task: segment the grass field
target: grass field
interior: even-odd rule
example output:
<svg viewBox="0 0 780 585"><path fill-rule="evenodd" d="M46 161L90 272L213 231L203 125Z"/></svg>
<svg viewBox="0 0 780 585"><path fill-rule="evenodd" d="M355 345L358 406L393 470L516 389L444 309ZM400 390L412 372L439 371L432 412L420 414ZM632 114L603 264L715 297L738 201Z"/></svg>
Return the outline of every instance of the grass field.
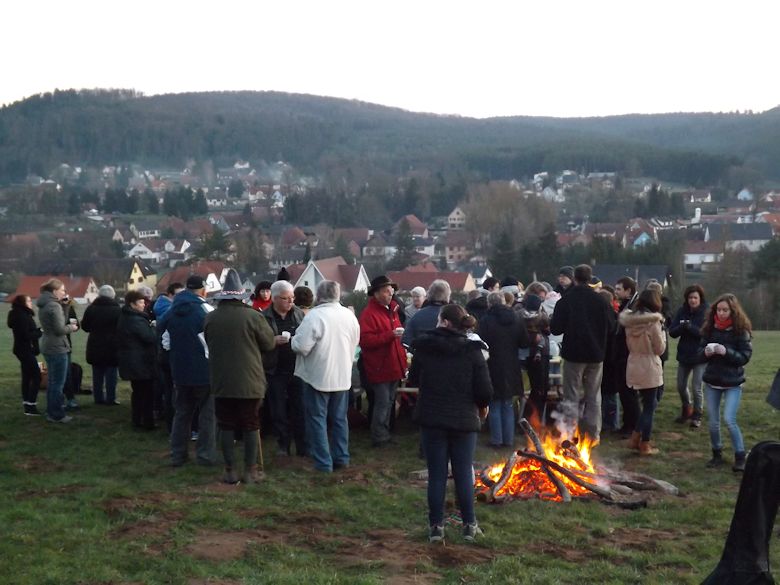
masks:
<svg viewBox="0 0 780 585"><path fill-rule="evenodd" d="M663 455L648 460L629 453L620 441L608 438L596 449L596 459L672 482L682 490L681 497L657 496L646 509L627 511L593 501L578 501L565 505L535 500L498 505L477 504L477 514L487 536L475 545L462 545L457 528L449 527L446 547L427 544L425 486L409 479L409 472L425 468L417 456L417 435L406 419L399 420L399 447L389 450L372 451L366 429L351 435L352 468L326 476L314 474L299 460L275 459L272 439L264 440L267 479L261 486L223 486L218 468L168 467L166 434L135 432L130 426L128 386L122 382L119 408L90 407L88 395L81 397L83 408L71 425L49 425L42 419L21 416L18 365L11 352L10 331L3 326L0 332L0 584L65 585L327 583L528 583L551 584L699 583L719 559L741 479L729 469L709 470L703 467L710 455L707 432L673 424L680 400L670 384L656 416L655 439ZM778 437L780 415L763 402L780 354L780 332L758 332L739 419L748 445ZM85 333L75 334L75 359L84 364ZM487 463L497 459L496 453L481 445L476 458ZM666 370L668 384L674 380L674 363ZM780 548L775 546L771 559L778 566ZM8 306L1 307L0 316L4 324ZM85 385L89 387L89 368L85 368Z"/></svg>

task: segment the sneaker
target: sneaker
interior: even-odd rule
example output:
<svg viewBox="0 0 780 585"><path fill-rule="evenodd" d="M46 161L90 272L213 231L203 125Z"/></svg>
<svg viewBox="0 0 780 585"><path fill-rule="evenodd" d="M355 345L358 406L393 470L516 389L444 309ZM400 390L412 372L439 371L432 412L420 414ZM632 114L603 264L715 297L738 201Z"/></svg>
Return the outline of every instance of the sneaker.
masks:
<svg viewBox="0 0 780 585"><path fill-rule="evenodd" d="M66 415L59 419L55 419L50 416L47 416L46 419L48 422L57 423L68 423L72 421L74 417L68 416Z"/></svg>
<svg viewBox="0 0 780 585"><path fill-rule="evenodd" d="M693 416L695 417L691 419L690 424L690 428L692 428L697 429L701 427L702 422L701 417L699 417Z"/></svg>
<svg viewBox="0 0 780 585"><path fill-rule="evenodd" d="M199 436L199 433L197 432L192 432L191 435L191 441L197 441Z"/></svg>
<svg viewBox="0 0 780 585"><path fill-rule="evenodd" d="M475 523L471 524L464 524L463 531L463 539L469 542L474 542L478 536L484 536L484 534L480 527Z"/></svg>
<svg viewBox="0 0 780 585"><path fill-rule="evenodd" d="M66 410L78 410L80 407L76 400L75 399L71 399L66 402L65 407Z"/></svg>
<svg viewBox="0 0 780 585"><path fill-rule="evenodd" d="M24 415L29 416L40 416L41 414L36 405L34 404L25 404L24 407Z"/></svg>
<svg viewBox="0 0 780 585"><path fill-rule="evenodd" d="M440 525L434 525L429 528L429 543L436 543L443 542L444 538L444 527Z"/></svg>

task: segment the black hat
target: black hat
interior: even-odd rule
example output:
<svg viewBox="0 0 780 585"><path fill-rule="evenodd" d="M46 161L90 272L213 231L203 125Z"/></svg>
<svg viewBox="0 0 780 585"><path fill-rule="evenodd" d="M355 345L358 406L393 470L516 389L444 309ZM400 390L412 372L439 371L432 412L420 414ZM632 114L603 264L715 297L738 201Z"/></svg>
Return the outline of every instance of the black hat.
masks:
<svg viewBox="0 0 780 585"><path fill-rule="evenodd" d="M574 278L574 268L571 266L562 266L559 271L559 275L562 275L567 277L571 280L575 279Z"/></svg>
<svg viewBox="0 0 780 585"><path fill-rule="evenodd" d="M228 270L222 290L214 296L214 300L227 300L231 299L238 300L242 300L247 298L248 294L241 283L239 276L235 269L230 268Z"/></svg>
<svg viewBox="0 0 780 585"><path fill-rule="evenodd" d="M205 282L203 278L199 275L193 274L187 279L186 284L186 288L190 290L197 290L205 288Z"/></svg>
<svg viewBox="0 0 780 585"><path fill-rule="evenodd" d="M515 277L510 275L505 277L501 280L500 285L501 288L514 286L517 287L518 283L518 279Z"/></svg>
<svg viewBox="0 0 780 585"><path fill-rule="evenodd" d="M534 294L526 294L523 299L523 303L525 307L529 312L533 312L538 311L542 304L542 298Z"/></svg>
<svg viewBox="0 0 780 585"><path fill-rule="evenodd" d="M369 296L375 294L373 293L387 285L391 285L396 292L398 288L398 285L390 280L387 276L382 275L373 279L367 293Z"/></svg>
<svg viewBox="0 0 780 585"><path fill-rule="evenodd" d="M290 275L286 268L282 267L278 273L277 278L277 280L281 280L290 281Z"/></svg>

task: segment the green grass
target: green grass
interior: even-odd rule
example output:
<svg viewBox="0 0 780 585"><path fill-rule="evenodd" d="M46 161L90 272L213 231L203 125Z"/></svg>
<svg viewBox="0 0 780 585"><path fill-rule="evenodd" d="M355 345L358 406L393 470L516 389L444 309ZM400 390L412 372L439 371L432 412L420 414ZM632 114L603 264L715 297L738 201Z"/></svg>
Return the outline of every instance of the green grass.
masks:
<svg viewBox="0 0 780 585"><path fill-rule="evenodd" d="M399 421L399 448L373 452L364 429L352 433L353 468L330 476L314 475L304 464L274 460L272 438L265 439L266 482L254 488L222 486L219 469L192 466L174 470L167 466L167 440L162 430L149 435L130 429L128 385L121 383L120 408L90 407L87 395L80 399L84 407L72 425L53 425L21 415L17 362L10 352L10 331L4 327L0 334L0 584L68 584L323 583L601 583L699 583L719 560L740 481L729 469L710 471L703 466L710 454L706 429L695 431L672 423L680 404L673 386L674 362L667 371L668 389L656 417L655 439L663 455L649 460L630 454L619 441L607 439L597 450L597 459L665 479L682 488L683 497L656 497L645 510L628 511L587 500L565 505L532 500L495 506L477 503L477 513L487 537L474 547L460 544L455 528L448 528L449 542L444 548L427 544L425 487L408 480L409 472L425 467L417 457L417 437L406 419ZM748 445L778 437L780 418L764 401L780 348L780 332L759 332L756 337L739 419ZM74 335L76 360L84 364L84 333ZM481 446L476 458L489 463L496 457ZM780 554L776 546L771 559L777 566ZM8 308L0 309L3 322ZM85 386L90 384L87 366Z"/></svg>

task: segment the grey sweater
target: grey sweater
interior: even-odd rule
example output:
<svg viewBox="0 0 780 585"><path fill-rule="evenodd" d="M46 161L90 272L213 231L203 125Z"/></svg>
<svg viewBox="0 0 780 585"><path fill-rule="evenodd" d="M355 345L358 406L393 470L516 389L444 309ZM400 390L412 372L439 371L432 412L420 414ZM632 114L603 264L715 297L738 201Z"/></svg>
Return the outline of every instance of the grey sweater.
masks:
<svg viewBox="0 0 780 585"><path fill-rule="evenodd" d="M39 308L39 312L38 317L43 331L43 335L40 341L40 349L43 354L61 354L70 352L70 345L66 336L70 331L61 305L51 292L42 292L36 303Z"/></svg>

